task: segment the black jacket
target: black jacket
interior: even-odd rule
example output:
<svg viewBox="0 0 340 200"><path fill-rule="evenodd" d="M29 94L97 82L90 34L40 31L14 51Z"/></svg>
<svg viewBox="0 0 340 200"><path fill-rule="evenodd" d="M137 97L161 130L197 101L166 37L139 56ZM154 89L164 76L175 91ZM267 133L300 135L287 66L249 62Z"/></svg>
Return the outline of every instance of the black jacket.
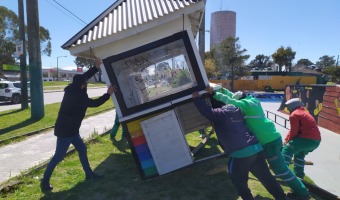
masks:
<svg viewBox="0 0 340 200"><path fill-rule="evenodd" d="M71 137L79 134L79 129L88 107L97 107L101 105L107 101L111 96L107 93L103 95L97 99L93 99L89 98L86 90L82 90L80 87L75 85L71 83L64 90L64 95L59 111L57 119L55 124L54 135L62 137ZM96 72L98 72L97 68L93 67L86 72L81 76L85 76L87 80L92 77Z"/></svg>

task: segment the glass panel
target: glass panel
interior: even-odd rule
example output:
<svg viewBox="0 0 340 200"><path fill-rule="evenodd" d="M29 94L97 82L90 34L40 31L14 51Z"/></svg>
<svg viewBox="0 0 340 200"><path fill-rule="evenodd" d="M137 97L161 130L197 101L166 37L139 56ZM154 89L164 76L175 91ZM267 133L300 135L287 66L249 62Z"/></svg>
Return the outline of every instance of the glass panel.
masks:
<svg viewBox="0 0 340 200"><path fill-rule="evenodd" d="M13 86L17 88L21 88L21 83L13 83Z"/></svg>
<svg viewBox="0 0 340 200"><path fill-rule="evenodd" d="M129 108L145 103L197 86L197 83L184 45L183 40L178 40L153 49L112 63L111 65L115 74L126 105Z"/></svg>

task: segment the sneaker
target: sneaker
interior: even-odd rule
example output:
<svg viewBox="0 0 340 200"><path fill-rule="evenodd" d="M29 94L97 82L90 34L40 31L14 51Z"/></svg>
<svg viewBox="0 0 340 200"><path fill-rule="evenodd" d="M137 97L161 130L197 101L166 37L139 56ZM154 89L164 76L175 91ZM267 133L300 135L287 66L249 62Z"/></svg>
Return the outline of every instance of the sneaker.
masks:
<svg viewBox="0 0 340 200"><path fill-rule="evenodd" d="M49 191L53 190L53 186L48 183L49 182L41 181L40 185L41 191L46 192L44 191Z"/></svg>
<svg viewBox="0 0 340 200"><path fill-rule="evenodd" d="M309 195L303 196L297 195L297 194L293 192L289 192L288 194L287 192L287 196L289 199L296 200L308 200L312 197Z"/></svg>
<svg viewBox="0 0 340 200"><path fill-rule="evenodd" d="M98 174L94 173L93 172L91 176L86 176L85 180L99 180L103 178L103 175Z"/></svg>

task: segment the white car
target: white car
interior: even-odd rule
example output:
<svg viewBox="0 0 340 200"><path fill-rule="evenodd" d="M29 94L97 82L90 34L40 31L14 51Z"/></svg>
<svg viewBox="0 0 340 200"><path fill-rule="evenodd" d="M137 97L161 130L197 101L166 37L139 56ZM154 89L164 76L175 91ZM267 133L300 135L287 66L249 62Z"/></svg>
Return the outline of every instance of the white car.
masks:
<svg viewBox="0 0 340 200"><path fill-rule="evenodd" d="M4 81L0 82L0 101L11 101L11 103L16 104L20 103L21 101L21 82L19 81L11 82L13 81ZM30 89L29 83L27 83L28 97L29 99L30 97Z"/></svg>

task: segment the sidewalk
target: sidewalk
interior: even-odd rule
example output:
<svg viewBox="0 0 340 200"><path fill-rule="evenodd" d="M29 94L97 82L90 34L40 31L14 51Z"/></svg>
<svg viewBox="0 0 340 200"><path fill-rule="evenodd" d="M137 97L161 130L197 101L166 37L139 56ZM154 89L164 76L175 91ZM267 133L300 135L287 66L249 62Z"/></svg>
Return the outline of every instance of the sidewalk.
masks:
<svg viewBox="0 0 340 200"><path fill-rule="evenodd" d="M305 165L305 174L319 187L331 193L340 197L340 172L339 174L340 166L340 135L319 126L322 140L319 147L314 151L308 154L305 159L312 161L315 165ZM289 116L277 111L279 107L281 102L277 103L266 102L262 102L263 109L274 113L287 119L289 118ZM288 133L288 130L279 125L276 124L277 129L281 133L283 140ZM272 119L273 115L268 118Z"/></svg>
<svg viewBox="0 0 340 200"><path fill-rule="evenodd" d="M56 143L56 138L54 134L53 130L45 133L30 137L29 139L11 145L7 145L0 148L0 184L15 176L19 175L23 172L34 167L35 166L48 160L52 157L55 151ZM87 118L83 120L80 130L80 134L83 139L88 139L95 130L98 134L102 134L108 130L111 129L114 123L115 115L115 110L111 110L102 114Z"/></svg>

